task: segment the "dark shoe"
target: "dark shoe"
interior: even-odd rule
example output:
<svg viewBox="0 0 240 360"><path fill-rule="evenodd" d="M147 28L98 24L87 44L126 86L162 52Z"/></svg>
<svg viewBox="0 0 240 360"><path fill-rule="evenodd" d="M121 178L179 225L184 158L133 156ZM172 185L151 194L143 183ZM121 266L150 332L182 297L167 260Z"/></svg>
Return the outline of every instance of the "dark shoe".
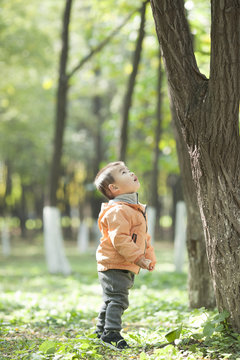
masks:
<svg viewBox="0 0 240 360"><path fill-rule="evenodd" d="M130 348L130 347L124 339L120 334L119 332L115 331L111 331L105 332L105 330L101 337L103 344L115 350L117 349L121 349Z"/></svg>

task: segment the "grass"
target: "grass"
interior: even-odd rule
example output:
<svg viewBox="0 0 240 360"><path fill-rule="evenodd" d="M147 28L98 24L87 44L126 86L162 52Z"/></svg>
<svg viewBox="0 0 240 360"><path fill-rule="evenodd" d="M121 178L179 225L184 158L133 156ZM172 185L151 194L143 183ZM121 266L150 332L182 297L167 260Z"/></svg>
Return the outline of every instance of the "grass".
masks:
<svg viewBox="0 0 240 360"><path fill-rule="evenodd" d="M13 245L13 254L8 258L0 258L0 359L25 360L56 359L141 359L240 359L240 335L229 333L223 325L227 316L219 317L215 311L211 312L204 309L189 310L188 306L187 285L187 269L181 274L174 272L173 259L173 249L171 244L161 243L156 245L158 264L155 272L151 273L142 270L136 278L135 285L130 294L130 307L123 315L123 334L132 348L121 352L115 352L103 346L92 334L95 328L97 313L101 303L101 290L97 277L94 246L87 254L79 255L76 250L76 244L68 243L66 247L66 252L74 273L70 276L52 275L48 274L45 262L41 239L31 244L26 241L19 241ZM166 339L166 333L173 331L168 338L170 342Z"/></svg>

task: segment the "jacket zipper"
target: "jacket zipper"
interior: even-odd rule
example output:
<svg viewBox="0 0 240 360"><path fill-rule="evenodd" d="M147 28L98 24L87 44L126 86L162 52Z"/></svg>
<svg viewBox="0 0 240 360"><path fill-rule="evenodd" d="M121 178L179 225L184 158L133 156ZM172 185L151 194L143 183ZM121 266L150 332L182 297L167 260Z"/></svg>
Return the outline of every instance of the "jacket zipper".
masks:
<svg viewBox="0 0 240 360"><path fill-rule="evenodd" d="M146 234L148 230L146 215L147 207L146 205L144 213L139 207L139 209L143 216L145 220L146 228Z"/></svg>
<svg viewBox="0 0 240 360"><path fill-rule="evenodd" d="M139 207L139 209L143 216L145 220L146 228L146 235L148 230L146 215L147 207L146 205L145 207L145 211L142 211ZM147 242L145 238L145 244L144 253L145 255L147 244Z"/></svg>

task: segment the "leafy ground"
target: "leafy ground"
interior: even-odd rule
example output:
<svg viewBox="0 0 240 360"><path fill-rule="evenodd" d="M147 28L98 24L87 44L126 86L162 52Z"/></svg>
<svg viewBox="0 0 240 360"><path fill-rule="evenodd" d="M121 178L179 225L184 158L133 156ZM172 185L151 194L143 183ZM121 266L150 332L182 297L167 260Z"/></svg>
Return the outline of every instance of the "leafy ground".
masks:
<svg viewBox="0 0 240 360"><path fill-rule="evenodd" d="M14 245L13 255L6 259L0 257L0 359L34 360L47 359L55 360L60 359L68 360L77 359L165 359L240 359L240 335L232 333L228 330L225 313L219 315L215 312L210 312L203 309L189 311L186 287L187 279L186 272L179 274L175 273L172 261L172 247L168 244L157 244L158 267L154 273L142 272L136 277L135 286L130 295L130 308L124 313L123 323L124 327L123 334L132 348L121 352L115 352L105 347L92 335L96 322L97 311L101 303L101 291L97 278L94 248L86 255L78 255L74 244L68 244L66 250L73 269L73 275L66 277L55 275L49 275L46 268L41 242L32 245L27 242L19 242Z"/></svg>

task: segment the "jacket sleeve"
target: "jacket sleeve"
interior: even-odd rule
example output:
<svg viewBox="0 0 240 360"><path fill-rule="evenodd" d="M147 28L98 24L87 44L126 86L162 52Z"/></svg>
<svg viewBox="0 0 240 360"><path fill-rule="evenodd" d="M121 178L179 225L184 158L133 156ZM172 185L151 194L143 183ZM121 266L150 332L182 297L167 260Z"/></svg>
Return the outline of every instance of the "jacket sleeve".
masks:
<svg viewBox="0 0 240 360"><path fill-rule="evenodd" d="M156 263L156 258L155 254L154 249L151 245L151 237L148 233L147 236L147 245L145 255L146 258L151 260L153 265L154 267Z"/></svg>
<svg viewBox="0 0 240 360"><path fill-rule="evenodd" d="M125 258L127 262L133 263L143 256L145 256L143 252L132 240L130 231L131 227L131 220L127 218L127 217L122 208L115 208L114 211L110 211L106 214L106 218L108 229L108 233L113 246L119 254Z"/></svg>

